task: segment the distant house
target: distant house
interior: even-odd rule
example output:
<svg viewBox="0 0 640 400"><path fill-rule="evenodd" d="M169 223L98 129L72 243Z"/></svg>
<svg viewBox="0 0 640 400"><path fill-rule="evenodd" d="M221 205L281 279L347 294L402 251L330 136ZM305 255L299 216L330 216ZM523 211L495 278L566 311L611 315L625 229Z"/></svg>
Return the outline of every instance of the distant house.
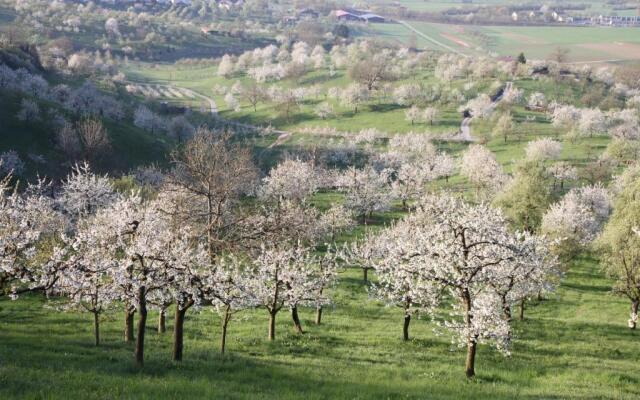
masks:
<svg viewBox="0 0 640 400"><path fill-rule="evenodd" d="M519 17L517 12L513 12L511 16L511 17L513 21L518 21Z"/></svg>

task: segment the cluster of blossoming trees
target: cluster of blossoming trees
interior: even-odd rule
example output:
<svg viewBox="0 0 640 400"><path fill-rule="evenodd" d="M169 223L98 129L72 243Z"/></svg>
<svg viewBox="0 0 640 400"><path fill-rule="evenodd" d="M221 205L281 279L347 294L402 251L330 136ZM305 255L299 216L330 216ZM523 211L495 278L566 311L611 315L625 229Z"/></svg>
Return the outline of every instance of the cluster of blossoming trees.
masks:
<svg viewBox="0 0 640 400"><path fill-rule="evenodd" d="M168 307L175 305L173 360L182 360L185 316L189 310L210 306L220 313L222 322L221 351L225 350L227 328L234 314L248 308L263 308L268 312L268 339L275 340L277 314L288 308L296 331L304 332L298 313L299 307L315 307L318 325L341 266L352 266L377 275L369 290L374 297L403 311L406 340L413 315L432 319L439 329L451 331L454 342L467 348L466 375L474 376L477 344L490 342L507 354L512 336L511 322L514 308L519 305L522 319L526 300L552 290L561 275L558 258L570 257L599 237L609 274L616 279L616 290L632 300L631 328L635 327L640 299L637 285L640 261L633 249L640 223L635 192L639 168L630 166L608 190L600 184L574 188L547 207L548 180L542 183L536 171L551 176L560 163L546 163L558 157L562 145L547 138L528 144L525 165L509 177L487 148L473 144L462 154L460 173L476 186L478 199L493 199L497 208L482 202L473 205L451 194L429 193L430 182L453 175L457 162L418 134L392 137L385 152L377 152L365 166L326 171L311 160L285 159L261 179L249 151L229 135L202 129L173 156L173 169L165 175L149 169L138 173L139 191L117 191L112 180L92 172L86 164L79 165L58 186L42 179L17 191L9 174L0 184L0 290L14 298L28 291L43 291L63 299L62 309L80 309L93 314L96 346L100 343L100 315L116 307L124 308L124 338L135 343L135 359L142 366L148 309L159 310L158 330L164 331ZM409 212L405 218L376 233L369 231L361 240L336 246L337 235L355 225L354 217L362 217L365 223L372 213L389 209L395 199ZM312 196L320 189L339 190L345 201L322 212L312 205ZM362 132L356 140L372 147L378 139L375 132ZM620 198L610 221L613 194ZM326 252L315 252L326 243Z"/></svg>
<svg viewBox="0 0 640 400"><path fill-rule="evenodd" d="M473 376L476 343L492 339L505 351L510 337L510 310L515 301L547 289L557 266L545 240L523 233L510 233L500 212L486 206L472 206L450 196L426 197L406 219L368 240L338 249L334 244L321 256L313 251L316 245L334 241L337 234L353 225L349 203L357 203L352 209L367 215L375 198L383 195L375 183L375 168L346 170L333 180L347 181L346 206L335 206L320 214L308 200L326 182L312 163L286 159L260 181L248 151L234 143L225 135L202 130L174 156L174 168L155 189L120 194L107 177L94 174L87 165L79 165L58 187L41 180L19 192L10 188L10 177L3 180L0 208L0 283L4 292L15 298L27 291L42 290L67 299L63 308L77 308L93 314L96 346L100 341L100 315L117 306L125 308L124 340L135 341L135 360L143 365L148 308L159 310L161 331L168 306L175 305L173 360L182 359L185 315L190 309L212 304L223 318L221 351L225 346L227 326L233 314L246 308L263 307L269 315L269 340L275 339L276 315L284 308L289 308L295 328L302 333L297 307L310 306L317 308L316 322L321 323L322 307L330 301L327 290L336 279L338 264L351 264L375 269L379 280L372 289L382 299L405 309L407 336L410 314L429 314L468 346L467 375ZM258 206L245 205L245 196L256 196ZM443 306L454 305L453 313L442 319ZM139 321L134 335L134 319ZM405 146L399 141L393 148Z"/></svg>
<svg viewBox="0 0 640 400"><path fill-rule="evenodd" d="M471 205L458 198L449 195L425 196L413 214L377 235L367 238L367 242L353 244L348 251L348 257L376 271L379 281L372 286L373 293L382 300L403 310L404 314L404 339L409 339L409 326L412 315L429 315L441 327L452 331L454 342L467 347L466 374L470 377L475 374L475 356L478 342L493 342L500 351L508 352L511 333L512 306L526 298L551 289L553 280L559 273L556 257L551 253L549 244L544 238L522 232L511 232L501 212L486 205Z"/></svg>
<svg viewBox="0 0 640 400"><path fill-rule="evenodd" d="M177 307L174 329L174 360L182 358L182 335L185 313L192 307L211 304L223 314L224 332L232 314L245 308L262 306L270 312L269 339L275 338L275 316L285 306L291 309L294 320L301 330L296 310L299 305L312 305L319 308L328 301L322 291L335 279L335 252L319 258L314 255L310 246L323 237L333 235L348 224L348 219L334 217L338 209L321 217L306 204L305 199L316 189L312 186L302 189L297 183L281 178L277 170L256 187L257 176L248 151L231 144L224 135L201 132L176 158L175 169L152 196L141 192L117 193L109 178L93 174L86 165L79 165L57 189L45 181L30 185L22 194L10 188L10 177L2 181L0 276L1 288L14 298L25 291L42 290L68 298L68 307L84 309L94 315L96 344L99 344L99 315L118 304L125 308L125 340L136 340L136 362L143 364L145 326L149 307L158 308L163 323L166 308L173 303ZM260 207L247 214L240 212L240 197L257 190L261 200ZM137 336L133 331L134 312L138 314Z"/></svg>
<svg viewBox="0 0 640 400"><path fill-rule="evenodd" d="M296 95L291 100L298 104L320 95L335 101L318 103L314 111L322 120L334 115L332 102L357 112L362 105L375 101L406 106L406 120L412 122L433 122L439 114L435 104L460 106L471 111L475 117L486 118L493 114L492 96L479 91L479 83L493 80L491 91L501 86L501 82L529 78L561 81L568 73L579 81L587 81L602 85L615 94L616 99L603 105L608 108L624 106L630 109L637 106L640 96L637 85L627 83L629 79L619 79L610 68L593 69L589 67L560 66L550 61L529 61L525 63L514 61L498 61L484 57L472 58L451 54L439 54L428 52L413 53L407 49L392 49L380 46L370 40L361 40L345 45L334 44L328 52L320 45L313 47L303 42L284 42L280 47L273 45L248 51L239 56L225 55L219 63L218 74L228 79L245 75L255 80L255 87L288 79L296 81L311 71L326 71L332 78L343 69L351 79L349 85L324 89L317 86L295 88ZM554 121L568 118L581 119L580 129L571 130L573 135L592 135L605 114L595 106L603 97L586 98L592 107L581 110L562 104L569 99L548 99L544 93L532 92L525 98L523 89L508 85L501 95L502 109L522 103L531 111L548 111ZM236 84L230 90L219 85L215 91L222 91L229 108L236 111L240 109ZM397 84L393 81L416 77L421 71L432 71L438 83L428 84L419 81ZM264 87L261 101L282 102L282 98ZM629 120L631 112L626 110L612 117ZM630 123L617 130L616 135L627 135ZM464 81L464 86L451 86L453 81ZM559 115L571 113L575 115L564 118Z"/></svg>

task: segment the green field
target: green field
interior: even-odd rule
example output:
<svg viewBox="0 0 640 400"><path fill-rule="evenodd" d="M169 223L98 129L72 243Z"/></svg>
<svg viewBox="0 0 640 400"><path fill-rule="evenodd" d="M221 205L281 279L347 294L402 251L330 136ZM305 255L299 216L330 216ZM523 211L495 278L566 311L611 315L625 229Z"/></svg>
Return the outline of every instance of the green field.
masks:
<svg viewBox="0 0 640 400"><path fill-rule="evenodd" d="M485 55L514 56L523 51L529 58L546 59L559 47L570 49L569 60L575 62L640 60L640 28L582 27L548 27L482 26L441 24L413 21L408 21L414 28L428 36L469 55ZM442 50L436 45L415 34L401 24L372 24L369 33L398 43L407 44L413 35L417 41L418 47Z"/></svg>
<svg viewBox="0 0 640 400"><path fill-rule="evenodd" d="M412 398L561 399L632 399L640 397L637 350L638 334L625 328L628 303L609 294L610 282L603 278L594 260L583 257L574 263L557 293L526 310L524 322L515 322L515 341L512 356L506 358L487 346L481 346L478 356L476 380L468 381L463 374L464 351L451 346L448 336L434 336L432 323L422 320L412 322L412 340L406 343L401 340L402 312L369 300L359 272L351 270L342 274L340 284L334 294L335 306L326 312L323 326L312 326L312 310L302 311L303 324L307 331L303 336L294 335L287 312L283 311L278 321L278 336L273 344L266 341L267 312L260 310L245 313L231 323L227 357L218 356L219 320L209 308L189 316L185 326L185 357L182 363L170 363L171 334L158 335L148 326L147 363L142 371L133 366L132 347L121 341L121 314L110 315L103 323L103 347L93 348L91 316L84 314L63 314L44 307L44 298L33 296L14 301L0 300L0 398L93 399L131 398L141 399L199 398L252 399Z"/></svg>
<svg viewBox="0 0 640 400"><path fill-rule="evenodd" d="M520 0L475 0L471 3L460 0L401 0L393 2L389 0L374 0L374 4L387 5L398 3L410 10L417 11L424 11L428 12L439 11L451 8L469 7L489 5L514 5L524 3ZM585 13L611 13L616 12L608 2L597 0L564 0L562 4L575 4L580 5L584 4L588 6ZM638 15L632 10L625 10L623 11L617 11L617 15Z"/></svg>

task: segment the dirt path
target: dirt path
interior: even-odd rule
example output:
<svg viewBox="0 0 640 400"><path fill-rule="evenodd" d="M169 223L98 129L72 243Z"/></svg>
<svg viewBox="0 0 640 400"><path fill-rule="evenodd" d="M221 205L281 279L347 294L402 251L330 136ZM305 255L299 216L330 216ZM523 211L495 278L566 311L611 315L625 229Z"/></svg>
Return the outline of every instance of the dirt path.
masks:
<svg viewBox="0 0 640 400"><path fill-rule="evenodd" d="M268 148L273 148L277 146L281 145L291 136L290 133L286 132L282 132L278 137L275 142L268 146Z"/></svg>

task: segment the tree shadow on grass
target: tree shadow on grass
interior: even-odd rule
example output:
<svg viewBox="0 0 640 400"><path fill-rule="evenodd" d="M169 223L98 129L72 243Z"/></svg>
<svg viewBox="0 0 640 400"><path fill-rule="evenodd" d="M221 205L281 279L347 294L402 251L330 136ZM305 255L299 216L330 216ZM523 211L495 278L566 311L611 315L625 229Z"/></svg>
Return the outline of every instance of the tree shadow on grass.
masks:
<svg viewBox="0 0 640 400"><path fill-rule="evenodd" d="M405 108L404 107L397 104L389 103L386 103L382 104L370 104L368 105L369 111L377 113L381 113L390 112L401 109Z"/></svg>

